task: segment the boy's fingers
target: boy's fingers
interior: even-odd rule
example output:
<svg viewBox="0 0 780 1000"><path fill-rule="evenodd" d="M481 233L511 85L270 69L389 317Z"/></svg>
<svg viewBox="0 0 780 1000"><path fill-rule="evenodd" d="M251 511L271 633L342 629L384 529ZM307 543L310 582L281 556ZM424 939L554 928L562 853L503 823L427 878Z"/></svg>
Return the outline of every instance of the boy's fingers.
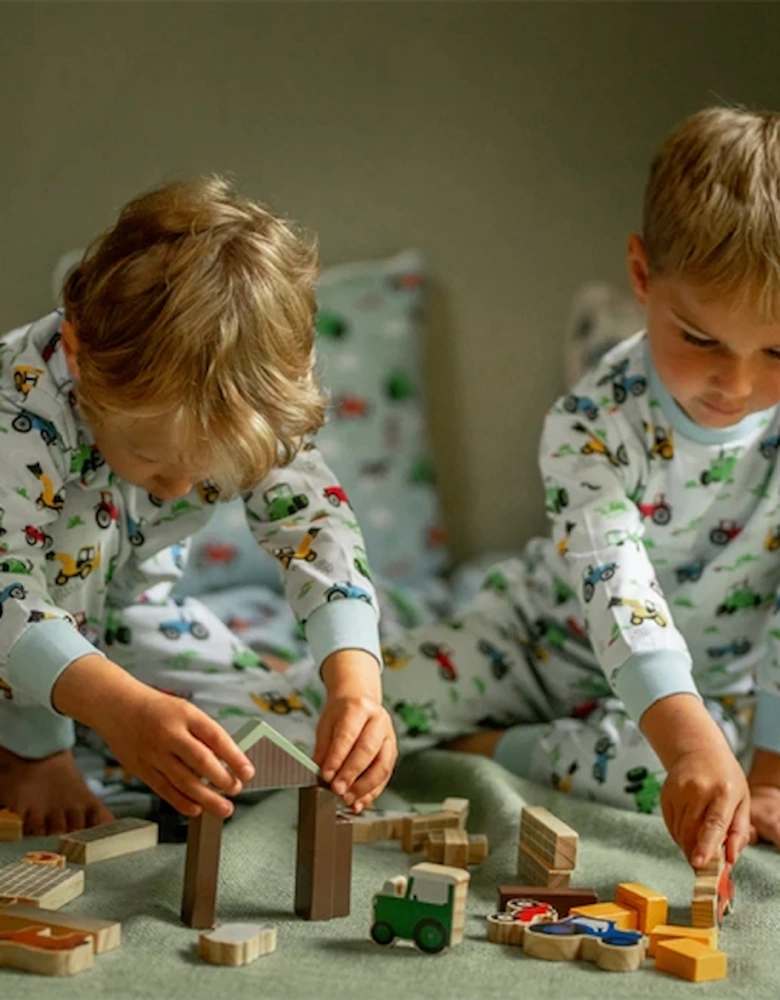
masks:
<svg viewBox="0 0 780 1000"><path fill-rule="evenodd" d="M212 720L202 712L198 711L197 717L189 721L189 731L212 751L219 761L223 761L238 779L249 780L254 774L254 767L227 732L217 723Z"/></svg>
<svg viewBox="0 0 780 1000"><path fill-rule="evenodd" d="M723 811L725 803L721 800L712 802L703 817L695 843L689 859L694 868L699 868L705 865L720 848L724 842L730 825Z"/></svg>
<svg viewBox="0 0 780 1000"><path fill-rule="evenodd" d="M392 741L388 739L383 744L373 762L354 784L349 793L347 804L354 802L354 809L359 812L368 807L385 788L391 776L395 759L395 748Z"/></svg>
<svg viewBox="0 0 780 1000"><path fill-rule="evenodd" d="M342 794L335 786L335 782L343 779L342 769L357 740L361 737L365 723L365 714L359 710L352 710L344 714L339 720L338 726L331 731L330 745L326 758L322 767L323 779L332 783L335 794ZM332 773L335 777L327 778L326 773Z"/></svg>
<svg viewBox="0 0 780 1000"><path fill-rule="evenodd" d="M203 783L199 776L182 760L172 755L165 763L164 768L159 768L180 793L213 814L226 818L232 814L233 806L226 798Z"/></svg>
<svg viewBox="0 0 780 1000"><path fill-rule="evenodd" d="M736 862L740 853L750 842L751 819L750 814L750 800L748 796L740 801L734 815L726 844L726 860L732 864Z"/></svg>
<svg viewBox="0 0 780 1000"><path fill-rule="evenodd" d="M331 715L326 711L322 716L317 729L315 746L312 758L321 768L323 780L329 782L335 774L336 768L333 764L328 753L330 746L334 724Z"/></svg>
<svg viewBox="0 0 780 1000"><path fill-rule="evenodd" d="M200 814L202 810L200 806L177 789L164 773L154 768L147 776L146 774L143 779L160 797L164 799L180 813L186 816L194 817Z"/></svg>
<svg viewBox="0 0 780 1000"><path fill-rule="evenodd" d="M178 755L187 767L199 778L204 779L217 789L228 795L236 795L240 793L242 787L240 781L231 770L225 767L203 743L196 739L191 739L178 751Z"/></svg>
<svg viewBox="0 0 780 1000"><path fill-rule="evenodd" d="M375 759L383 743L383 725L380 717L375 717L369 720L358 737L332 783L332 790L340 796L350 789L356 778L364 772Z"/></svg>

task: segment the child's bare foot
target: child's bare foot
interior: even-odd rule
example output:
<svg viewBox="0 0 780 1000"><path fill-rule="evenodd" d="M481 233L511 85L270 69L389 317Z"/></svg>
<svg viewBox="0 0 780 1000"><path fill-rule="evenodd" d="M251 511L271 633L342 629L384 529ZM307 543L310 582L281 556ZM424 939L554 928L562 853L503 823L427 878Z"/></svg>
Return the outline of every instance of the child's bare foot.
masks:
<svg viewBox="0 0 780 1000"><path fill-rule="evenodd" d="M22 817L25 836L40 836L64 833L112 821L114 816L87 788L70 751L63 751L39 760L23 759L0 746L0 804Z"/></svg>

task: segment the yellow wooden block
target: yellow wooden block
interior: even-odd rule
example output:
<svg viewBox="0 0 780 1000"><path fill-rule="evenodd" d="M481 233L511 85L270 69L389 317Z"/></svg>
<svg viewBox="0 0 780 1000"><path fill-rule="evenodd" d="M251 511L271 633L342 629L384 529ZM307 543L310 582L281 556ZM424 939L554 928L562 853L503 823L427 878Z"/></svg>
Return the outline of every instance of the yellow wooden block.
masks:
<svg viewBox="0 0 780 1000"><path fill-rule="evenodd" d="M725 978L727 974L727 957L725 953L709 947L697 941L689 939L678 939L659 942L656 951L656 965L658 969L692 982L702 982Z"/></svg>
<svg viewBox="0 0 780 1000"><path fill-rule="evenodd" d="M621 883L617 888L615 901L620 905L638 911L638 930L645 934L649 934L657 925L665 923L668 918L668 901L666 897L654 890L640 883Z"/></svg>
<svg viewBox="0 0 780 1000"><path fill-rule="evenodd" d="M569 915L577 915L614 921L617 928L623 930L636 930L638 926L638 911L619 905L615 902L600 903L570 908Z"/></svg>
<svg viewBox="0 0 780 1000"><path fill-rule="evenodd" d="M717 928L701 928L673 925L657 925L650 934L650 941L647 955L653 957L660 942L671 939L688 939L695 940L713 949L717 949L719 936Z"/></svg>

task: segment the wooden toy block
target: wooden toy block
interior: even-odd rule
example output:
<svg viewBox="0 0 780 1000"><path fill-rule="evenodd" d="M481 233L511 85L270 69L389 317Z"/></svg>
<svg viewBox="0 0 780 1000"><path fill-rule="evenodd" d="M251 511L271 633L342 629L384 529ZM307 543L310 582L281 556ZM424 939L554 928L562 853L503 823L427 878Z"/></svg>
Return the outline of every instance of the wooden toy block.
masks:
<svg viewBox="0 0 780 1000"><path fill-rule="evenodd" d="M700 928L672 925L657 925L650 934L650 941L648 949L648 955L654 957L659 943L671 939L688 939L695 940L713 949L717 949L719 933L717 928Z"/></svg>
<svg viewBox="0 0 780 1000"><path fill-rule="evenodd" d="M371 843L390 840L401 840L404 820L417 814L409 811L366 810L358 816L352 816L353 843Z"/></svg>
<svg viewBox="0 0 780 1000"><path fill-rule="evenodd" d="M441 806L441 811L446 812L455 812L459 817L461 829L465 829L468 817L470 805L470 801L466 798L448 797L443 802Z"/></svg>
<svg viewBox="0 0 780 1000"><path fill-rule="evenodd" d="M195 928L210 928L214 925L223 822L221 818L204 811L199 816L191 818L189 822L187 842L181 916L187 926Z"/></svg>
<svg viewBox="0 0 780 1000"><path fill-rule="evenodd" d="M260 957L275 952L277 940L276 927L269 924L232 923L219 926L215 930L203 932L199 936L198 950L200 957L211 964L237 966L248 964Z"/></svg>
<svg viewBox="0 0 780 1000"><path fill-rule="evenodd" d="M530 848L521 842L519 845L517 874L519 879L528 884L534 884L558 887L568 887L570 883L571 869L553 869L548 866L543 859Z"/></svg>
<svg viewBox="0 0 780 1000"><path fill-rule="evenodd" d="M488 917L488 940L498 943L515 944L522 943L525 928L543 922L556 922L560 918L557 912L551 904L533 899L514 900L515 906L512 910L494 914Z"/></svg>
<svg viewBox="0 0 780 1000"><path fill-rule="evenodd" d="M570 916L580 916L613 921L618 930L638 930L638 916L637 911L620 905L614 902L604 902L591 905L571 907Z"/></svg>
<svg viewBox="0 0 780 1000"><path fill-rule="evenodd" d="M510 910L512 901L522 901L533 899L550 903L557 911L561 918L567 916L572 906L585 906L594 904L598 902L598 894L591 889L580 889L564 887L555 887L528 885L500 885L498 889L498 910Z"/></svg>
<svg viewBox="0 0 780 1000"><path fill-rule="evenodd" d="M644 938L632 946L616 946L594 937L586 937L582 940L581 958L595 963L598 968L606 971L625 972L636 972L646 958L646 946Z"/></svg>
<svg viewBox="0 0 780 1000"><path fill-rule="evenodd" d="M158 842L158 827L156 823L132 817L128 817L114 822L65 835L60 838L58 849L72 863L86 865L154 847Z"/></svg>
<svg viewBox="0 0 780 1000"><path fill-rule="evenodd" d="M637 883L620 883L617 888L615 902L619 905L636 911L638 915L638 929L648 935L658 924L665 924L668 917L668 901L666 897L644 885Z"/></svg>
<svg viewBox="0 0 780 1000"><path fill-rule="evenodd" d="M527 807L522 808L520 826L519 843L534 853L549 869L572 870L576 867L578 844L578 833L543 807Z"/></svg>
<svg viewBox="0 0 780 1000"><path fill-rule="evenodd" d="M482 863L486 859L488 852L488 843L485 835L468 835L464 830L453 828L449 829L431 831L426 840L424 846L428 860L435 863L441 863L455 867L465 868L469 865Z"/></svg>
<svg viewBox="0 0 780 1000"><path fill-rule="evenodd" d="M13 904L0 909L0 931L18 930L33 924L48 927L55 935L75 932L92 938L95 954L102 954L119 947L121 940L121 925L116 922L96 919L77 914L65 913L22 904Z"/></svg>
<svg viewBox="0 0 780 1000"><path fill-rule="evenodd" d="M29 924L21 929L0 931L0 965L18 970L52 976L74 975L92 967L94 951L92 939L86 935L71 932L61 935L53 935L50 927Z"/></svg>
<svg viewBox="0 0 780 1000"><path fill-rule="evenodd" d="M0 807L0 842L14 842L22 839L23 835L23 822L21 817L7 809Z"/></svg>
<svg viewBox="0 0 780 1000"><path fill-rule="evenodd" d="M412 939L421 950L427 953L436 953L447 947L459 944L463 940L470 873L462 869L425 862L412 866L406 879L397 878L386 881L381 892L374 895L371 937L378 945L392 945L398 938Z"/></svg>
<svg viewBox="0 0 780 1000"><path fill-rule="evenodd" d="M407 853L414 853L422 850L426 839L430 832L449 828L459 828L461 824L461 815L457 812L442 811L423 815L414 815L404 820L401 844L403 850Z"/></svg>
<svg viewBox="0 0 780 1000"><path fill-rule="evenodd" d="M734 900L734 884L731 865L725 861L725 853L722 849L720 855L714 859L703 869L696 869L694 891L691 906L691 921L693 926L701 928L720 927L725 916L732 911Z"/></svg>
<svg viewBox="0 0 780 1000"><path fill-rule="evenodd" d="M33 851L27 853L22 859L23 863L49 866L57 868L65 868L67 860L65 856L54 852L40 851Z"/></svg>
<svg viewBox="0 0 780 1000"><path fill-rule="evenodd" d="M692 982L702 982L725 978L727 974L727 955L723 952L709 947L696 940L689 939L660 941L656 949L656 968Z"/></svg>
<svg viewBox="0 0 780 1000"><path fill-rule="evenodd" d="M307 920L322 920L349 915L352 847L351 823L347 816L337 814L337 798L329 789L318 786L300 788L295 893L295 913Z"/></svg>
<svg viewBox="0 0 780 1000"><path fill-rule="evenodd" d="M261 720L256 722L241 740L240 746L255 768L255 776L243 782L243 790L274 789L284 787L312 786L318 784L320 769L309 757L267 723Z"/></svg>
<svg viewBox="0 0 780 1000"><path fill-rule="evenodd" d="M610 971L630 972L638 969L644 960L646 952L645 938L636 931L629 940L617 944L603 939L599 933L590 933L584 929L580 930L576 926L567 926L573 918L555 924L539 923L526 928L523 939L523 949L529 956L550 961L571 961L579 958L596 963L598 968Z"/></svg>
<svg viewBox="0 0 780 1000"><path fill-rule="evenodd" d="M523 938L526 925L514 919L511 913L500 912L487 916L487 938L489 942L507 945L522 945Z"/></svg>
<svg viewBox="0 0 780 1000"><path fill-rule="evenodd" d="M22 862L16 862L0 869L0 905L15 903L24 903L34 906L56 910L83 893L84 887L84 872L80 870L54 868L49 866L33 865Z"/></svg>

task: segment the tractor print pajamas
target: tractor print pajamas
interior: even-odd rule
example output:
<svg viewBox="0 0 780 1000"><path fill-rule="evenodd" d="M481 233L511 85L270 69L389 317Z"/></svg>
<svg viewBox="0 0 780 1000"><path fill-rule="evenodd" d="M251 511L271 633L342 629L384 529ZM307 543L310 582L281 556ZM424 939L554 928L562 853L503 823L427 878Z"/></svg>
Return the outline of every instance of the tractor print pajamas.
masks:
<svg viewBox="0 0 780 1000"><path fill-rule="evenodd" d="M675 403L654 371L645 335L639 334L614 348L547 416L539 451L553 538L531 540L522 558L494 567L470 609L455 620L414 630L385 646L385 690L405 746L429 744L486 727L507 728L496 749L495 758L518 773L579 795L646 812L655 811L664 777L662 766L636 725L646 709L659 698L681 691L701 697L739 757L753 744L780 753L780 483L777 458L780 441L780 408L754 414L722 431L696 426Z"/></svg>
<svg viewBox="0 0 780 1000"><path fill-rule="evenodd" d="M62 314L56 313L9 334L0 342L0 458L3 468L0 531L0 744L23 757L38 758L73 745L74 723L51 709L51 690L59 674L77 657L101 651L148 685L188 698L217 720L266 713L274 726L309 751L313 750L317 709L325 692L317 669L330 653L341 648L364 648L380 661L375 591L368 576L361 533L344 494L313 445L305 445L292 464L275 472L242 499L254 538L279 562L288 601L308 641L312 656L284 673L275 672L199 600L171 596L187 555L184 541L208 521L219 490L206 480L178 501L164 502L117 478L104 461L76 408L73 383L60 346Z"/></svg>

